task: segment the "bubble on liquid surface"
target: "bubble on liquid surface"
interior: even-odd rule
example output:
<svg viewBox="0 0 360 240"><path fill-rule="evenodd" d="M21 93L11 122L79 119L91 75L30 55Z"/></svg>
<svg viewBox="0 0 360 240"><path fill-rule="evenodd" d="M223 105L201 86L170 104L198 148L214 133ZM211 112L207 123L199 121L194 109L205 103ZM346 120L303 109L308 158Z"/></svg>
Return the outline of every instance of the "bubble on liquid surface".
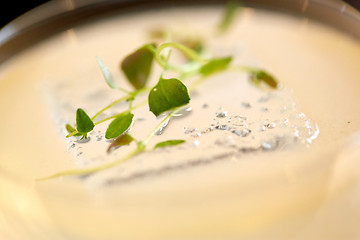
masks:
<svg viewBox="0 0 360 240"><path fill-rule="evenodd" d="M222 112L217 112L216 115L217 118L225 118L227 115L227 111L220 111Z"/></svg>

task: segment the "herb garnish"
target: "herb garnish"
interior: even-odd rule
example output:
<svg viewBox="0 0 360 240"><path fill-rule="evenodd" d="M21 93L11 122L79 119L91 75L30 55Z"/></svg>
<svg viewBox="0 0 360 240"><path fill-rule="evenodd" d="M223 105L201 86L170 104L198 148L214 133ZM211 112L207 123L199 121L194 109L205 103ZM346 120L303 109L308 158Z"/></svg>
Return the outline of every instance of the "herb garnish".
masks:
<svg viewBox="0 0 360 240"><path fill-rule="evenodd" d="M199 69L199 73L205 76L211 75L212 74L216 72L224 71L228 66L232 60L232 57L227 57L223 58L220 58L212 59L205 64Z"/></svg>
<svg viewBox="0 0 360 240"><path fill-rule="evenodd" d="M160 114L175 108L185 105L189 103L190 99L186 86L179 80L174 78L170 79L166 79L160 78L156 86L152 88L150 92L148 98L150 112L151 110L157 118Z"/></svg>
<svg viewBox="0 0 360 240"><path fill-rule="evenodd" d="M184 143L185 143L185 140L169 140L161 142L160 142L155 145L154 148L155 149L159 148L163 148L167 147L174 146Z"/></svg>
<svg viewBox="0 0 360 240"><path fill-rule="evenodd" d="M223 17L218 27L218 28L221 33L223 33L228 30L230 26L234 20L237 11L240 7L240 6L239 2L233 1L229 1L227 4L225 11L223 14Z"/></svg>
<svg viewBox="0 0 360 240"><path fill-rule="evenodd" d="M250 82L256 86L258 86L263 83L269 87L275 89L278 87L278 82L274 77L263 70L250 67L238 66L230 66L232 62L232 57L214 58L205 58L197 51L183 44L176 42L168 41L157 46L151 43L142 46L126 57L120 64L120 68L129 83L135 90L129 91L122 88L113 78L105 64L97 57L98 63L108 86L113 89L119 90L126 94L99 111L91 119L83 109L78 108L76 112L76 129L67 123L65 127L68 133L67 137L76 137L87 138L87 134L93 130L96 125L112 120L107 129L105 135L105 139L113 139L106 152L110 153L117 148L123 146L136 142L136 148L125 156L119 160L94 167L64 171L38 180L43 180L50 179L62 176L75 175L85 175L95 173L99 171L111 168L125 162L135 156L141 153L161 148L170 147L185 143L185 140L172 139L157 143L152 149L147 149L149 142L158 131L174 116L185 107L190 101L190 93L201 83L215 73L220 73L227 70L235 69L249 74ZM157 117L165 113L166 114L161 121L154 129L150 131L146 138L140 141L130 135L131 129L134 123L134 115L131 111L140 107L148 105L150 111ZM146 88L154 59L162 68L164 73L167 71L172 71L178 73L178 78L174 78L164 79L162 73L155 86ZM169 53L166 57L162 53L163 49L174 48L180 51L189 61L185 64L178 66L169 63ZM127 101L129 104L128 110L94 122L103 112L111 108L118 103ZM224 21L220 25L221 29L225 30L234 16L233 3L230 3ZM149 94L147 100L135 105L133 104L137 96L145 93ZM184 83L187 78L196 76L199 78L188 88ZM189 71L189 65L191 61L191 68Z"/></svg>
<svg viewBox="0 0 360 240"><path fill-rule="evenodd" d="M112 139L117 137L121 135L130 128L133 122L133 119L134 115L130 113L128 113L126 114L120 115L113 120L109 125L106 131L105 136L106 139Z"/></svg>
<svg viewBox="0 0 360 240"><path fill-rule="evenodd" d="M155 49L155 44L146 44L137 50L133 53L129 55L123 60L121 64L121 68L130 83L134 88L138 90L143 88L146 84L149 77L152 64L154 56L152 49Z"/></svg>
<svg viewBox="0 0 360 240"><path fill-rule="evenodd" d="M79 108L78 108L76 112L76 119L77 131L82 135L82 139L85 138L87 138L87 133L93 130L94 126L95 126L93 122L83 109Z"/></svg>
<svg viewBox="0 0 360 240"><path fill-rule="evenodd" d="M110 152L118 147L130 144L131 142L136 141L131 135L127 134L122 134L113 141L109 146L107 150L108 153L110 153Z"/></svg>

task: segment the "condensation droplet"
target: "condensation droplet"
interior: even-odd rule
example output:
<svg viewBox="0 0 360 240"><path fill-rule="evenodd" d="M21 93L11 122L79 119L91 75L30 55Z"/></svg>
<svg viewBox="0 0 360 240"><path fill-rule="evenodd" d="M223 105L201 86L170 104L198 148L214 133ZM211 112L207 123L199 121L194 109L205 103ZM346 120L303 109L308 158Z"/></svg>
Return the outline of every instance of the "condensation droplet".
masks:
<svg viewBox="0 0 360 240"><path fill-rule="evenodd" d="M288 126L289 120L290 119L285 118L283 121L282 126L284 127Z"/></svg>
<svg viewBox="0 0 360 240"><path fill-rule="evenodd" d="M197 129L199 128L190 128L184 127L184 134L188 134L192 133L199 130Z"/></svg>
<svg viewBox="0 0 360 240"><path fill-rule="evenodd" d="M261 145L261 148L265 150L271 150L273 148L272 144L267 142L263 142Z"/></svg>
<svg viewBox="0 0 360 240"><path fill-rule="evenodd" d="M300 132L297 127L296 129L295 127L294 132L294 136L296 137L300 137Z"/></svg>
<svg viewBox="0 0 360 240"><path fill-rule="evenodd" d="M195 137L201 137L202 134L200 133L195 133L190 136L197 138Z"/></svg>
<svg viewBox="0 0 360 240"><path fill-rule="evenodd" d="M75 155L78 156L79 156L83 154L83 152L79 152Z"/></svg>
<svg viewBox="0 0 360 240"><path fill-rule="evenodd" d="M251 108L251 104L248 102L242 102L241 105L245 108Z"/></svg>
<svg viewBox="0 0 360 240"><path fill-rule="evenodd" d="M214 128L221 130L228 130L228 126L224 124L219 124L221 125L218 125Z"/></svg>
<svg viewBox="0 0 360 240"><path fill-rule="evenodd" d="M227 111L223 111L221 112L217 112L216 115L217 118L225 118L227 115Z"/></svg>
<svg viewBox="0 0 360 240"><path fill-rule="evenodd" d="M266 130L266 126L264 125L262 125L260 126L258 131L260 132L264 132Z"/></svg>
<svg viewBox="0 0 360 240"><path fill-rule="evenodd" d="M234 130L231 132L238 136L244 137L248 136L251 132L251 130L249 129L238 129Z"/></svg>
<svg viewBox="0 0 360 240"><path fill-rule="evenodd" d="M263 112L267 112L268 110L268 108L266 107L262 107L261 110Z"/></svg>
<svg viewBox="0 0 360 240"><path fill-rule="evenodd" d="M164 123L156 133L156 135L161 135L164 131L164 130L168 124L169 122L169 118L168 120L164 122Z"/></svg>
<svg viewBox="0 0 360 240"><path fill-rule="evenodd" d="M91 137L86 137L88 138L80 139L76 140L76 143L86 143L90 141L91 139Z"/></svg>

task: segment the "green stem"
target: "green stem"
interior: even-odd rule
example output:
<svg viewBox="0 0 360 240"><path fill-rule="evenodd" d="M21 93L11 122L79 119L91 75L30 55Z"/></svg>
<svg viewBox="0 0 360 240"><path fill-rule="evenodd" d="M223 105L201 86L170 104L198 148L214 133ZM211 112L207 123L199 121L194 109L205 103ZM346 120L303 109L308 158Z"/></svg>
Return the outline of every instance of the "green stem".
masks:
<svg viewBox="0 0 360 240"><path fill-rule="evenodd" d="M129 103L129 109L132 109L133 104L134 100L130 100Z"/></svg>
<svg viewBox="0 0 360 240"><path fill-rule="evenodd" d="M130 112L130 109L127 110L112 116L105 118L94 123L95 126L107 121L118 117L125 114Z"/></svg>
<svg viewBox="0 0 360 240"><path fill-rule="evenodd" d="M38 181L53 179L59 177L73 175L85 175L95 173L107 169L114 167L123 163L142 152L144 152L148 143L151 139L164 125L168 121L185 106L175 108L175 109L168 114L147 136L143 141L137 142L137 148L133 151L119 160L97 166L96 167L79 169L71 170L60 172L44 178L36 179ZM182 46L175 43L166 43L158 47L156 57L159 62L163 61L162 57L160 56L160 52L167 47L179 47L187 53L185 54L194 59L203 61L203 59L194 52L196 55L192 55L192 50ZM93 118L94 119L103 112L116 104L129 98L130 97L134 97L138 94L142 92L149 90L147 89L141 89L134 92L113 102L98 112ZM130 112L132 110L142 106L146 104L149 100L146 100L134 106L130 105L129 109L123 112L96 122L95 125L97 125L108 120L115 118L120 115ZM251 73L258 70L255 68L243 66L239 66L230 68L230 70L243 71L241 72ZM192 92L195 88L206 80L208 76L202 76L189 87L189 92ZM75 131L67 136L71 136L75 135L78 131ZM161 63L164 63L167 67L167 63L165 61Z"/></svg>
<svg viewBox="0 0 360 240"><path fill-rule="evenodd" d="M123 115L129 113L133 110L138 108L146 104L147 102L147 100L144 101L134 106L129 107L129 109L115 115L105 118L94 123L94 125L97 125L112 119L116 118L121 115Z"/></svg>
<svg viewBox="0 0 360 240"><path fill-rule="evenodd" d="M78 131L74 131L72 132L67 135L66 134L66 138L68 138L74 136L79 133Z"/></svg>
<svg viewBox="0 0 360 240"><path fill-rule="evenodd" d="M92 120L93 120L97 117L102 113L115 105L121 102L126 100L127 99L133 95L129 94L116 100L111 103L102 109L94 115L91 119Z"/></svg>
<svg viewBox="0 0 360 240"><path fill-rule="evenodd" d="M36 179L36 181L43 181L65 176L78 175L86 175L91 174L117 166L127 161L133 157L145 151L146 147L147 144L150 140L161 127L172 117L184 107L178 107L166 116L148 135L145 139L144 141L138 142L138 147L127 155L120 159L119 160L108 163L93 167L87 168L70 170L59 172L55 174L45 177Z"/></svg>
<svg viewBox="0 0 360 240"><path fill-rule="evenodd" d="M160 45L157 49L155 53L155 58L156 60L162 68L174 70L180 72L183 70L181 68L173 65L168 64L168 63L165 58L162 57L161 52L166 48L170 47L175 48L179 50L185 55L191 59L201 63L203 63L207 61L204 59L195 51L181 44L173 42L168 42Z"/></svg>
<svg viewBox="0 0 360 240"><path fill-rule="evenodd" d="M145 150L139 149L141 148L136 148L135 150L131 152L127 155L120 159L119 160L108 163L93 167L87 168L77 169L64 171L45 177L36 179L36 181L41 181L48 180L64 176L79 175L86 175L91 174L114 167L123 163L135 156L144 151Z"/></svg>
<svg viewBox="0 0 360 240"><path fill-rule="evenodd" d="M251 73L256 72L260 70L261 69L257 68L246 66L231 66L221 71L229 70L232 71L240 71L246 73ZM188 88L189 90L189 92L191 92L202 83L211 75L206 75L208 76L202 76L198 79Z"/></svg>
<svg viewBox="0 0 360 240"><path fill-rule="evenodd" d="M131 93L131 96L135 97L140 94L151 90L153 88L151 87L144 87Z"/></svg>
<svg viewBox="0 0 360 240"><path fill-rule="evenodd" d="M146 146L151 139L164 125L165 124L174 116L186 106L181 106L176 108L172 111L156 126L148 135L145 139L146 140L141 141L142 145L146 147Z"/></svg>
<svg viewBox="0 0 360 240"><path fill-rule="evenodd" d="M92 121L102 113L115 105L132 97L133 98L140 94L151 90L151 88L147 87L149 88L143 88L129 93L129 94L114 101L102 109L94 115L91 119ZM105 119L107 120L104 119L94 124L96 125L106 121L110 119L114 118L114 116L110 117ZM129 110L130 109L136 109L137 107L138 106L132 107L130 106ZM141 103L141 106L145 104ZM115 115L118 116L119 114Z"/></svg>
<svg viewBox="0 0 360 240"><path fill-rule="evenodd" d="M244 72L247 73L251 73L261 70L258 68L246 66L231 66L227 68L227 70L238 71Z"/></svg>

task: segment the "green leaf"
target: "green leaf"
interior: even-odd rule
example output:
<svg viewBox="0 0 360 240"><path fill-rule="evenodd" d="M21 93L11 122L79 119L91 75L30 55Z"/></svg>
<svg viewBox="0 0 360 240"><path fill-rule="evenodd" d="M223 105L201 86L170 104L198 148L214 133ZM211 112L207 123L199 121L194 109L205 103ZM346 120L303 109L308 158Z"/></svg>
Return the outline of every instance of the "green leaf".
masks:
<svg viewBox="0 0 360 240"><path fill-rule="evenodd" d="M216 72L222 71L226 69L232 60L232 59L231 55L230 57L218 58L209 60L208 62L201 67L199 71L202 75L207 76L212 74Z"/></svg>
<svg viewBox="0 0 360 240"><path fill-rule="evenodd" d="M126 131L127 131L132 124L134 115L130 113L128 113L119 116L112 121L109 125L106 131L105 136L106 139L110 139L115 138L121 135Z"/></svg>
<svg viewBox="0 0 360 240"><path fill-rule="evenodd" d="M145 87L149 77L154 56L154 52L155 44L147 44L137 50L133 53L129 55L123 60L121 64L121 68L131 85L137 90Z"/></svg>
<svg viewBox="0 0 360 240"><path fill-rule="evenodd" d="M95 126L93 122L83 109L79 108L78 108L76 112L76 119L77 131L83 135L86 139L86 133L87 133L93 130L94 126Z"/></svg>
<svg viewBox="0 0 360 240"><path fill-rule="evenodd" d="M263 82L269 86L270 87L274 89L278 88L278 82L273 76L266 72L262 70L258 70L251 73L250 77L250 81L254 84L258 86Z"/></svg>
<svg viewBox="0 0 360 240"><path fill-rule="evenodd" d="M168 147L175 146L180 144L185 143L185 140L168 140L166 141L160 142L155 145L154 149Z"/></svg>
<svg viewBox="0 0 360 240"><path fill-rule="evenodd" d="M118 136L109 146L107 150L108 154L109 153L114 149L121 146L127 145L136 140L130 135L128 134L124 134L119 136Z"/></svg>
<svg viewBox="0 0 360 240"><path fill-rule="evenodd" d="M235 18L237 9L240 7L239 3L234 1L229 1L224 12L223 17L219 25L219 31L223 33L229 29Z"/></svg>
<svg viewBox="0 0 360 240"><path fill-rule="evenodd" d="M110 88L115 89L121 89L114 80L112 75L109 71L107 67L102 61L99 57L96 57L98 63L101 69L103 75L106 82L109 86Z"/></svg>
<svg viewBox="0 0 360 240"><path fill-rule="evenodd" d="M74 133L78 131L69 124L66 124L65 127L69 135L74 136L80 136L83 134L79 133Z"/></svg>
<svg viewBox="0 0 360 240"><path fill-rule="evenodd" d="M150 111L154 113L155 116L158 116L162 113L170 110L174 108L182 106L190 102L190 98L186 86L179 80L174 78L170 79L166 79L160 78L160 79L156 86L152 88L149 94L148 100Z"/></svg>

